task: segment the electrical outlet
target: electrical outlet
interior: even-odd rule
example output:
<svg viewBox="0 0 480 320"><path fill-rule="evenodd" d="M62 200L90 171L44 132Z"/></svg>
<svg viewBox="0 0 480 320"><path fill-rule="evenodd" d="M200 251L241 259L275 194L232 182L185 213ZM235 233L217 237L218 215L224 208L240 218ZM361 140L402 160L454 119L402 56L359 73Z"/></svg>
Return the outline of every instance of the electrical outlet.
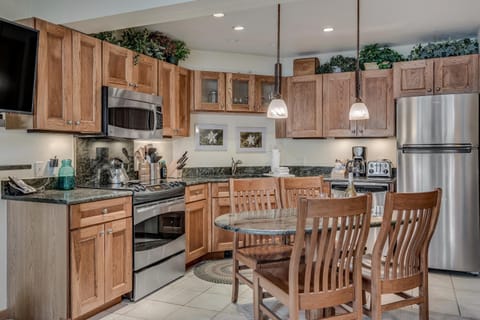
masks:
<svg viewBox="0 0 480 320"><path fill-rule="evenodd" d="M40 177L44 175L45 166L45 162L43 161L36 161L35 163L34 161L33 167L34 173L34 177Z"/></svg>

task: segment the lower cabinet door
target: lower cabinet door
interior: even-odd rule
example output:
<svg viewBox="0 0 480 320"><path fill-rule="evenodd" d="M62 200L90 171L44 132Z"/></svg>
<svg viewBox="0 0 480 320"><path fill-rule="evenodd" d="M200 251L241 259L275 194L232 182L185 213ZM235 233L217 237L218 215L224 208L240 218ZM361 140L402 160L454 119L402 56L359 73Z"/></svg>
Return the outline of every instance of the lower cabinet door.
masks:
<svg viewBox="0 0 480 320"><path fill-rule="evenodd" d="M70 265L71 279L71 306L72 318L74 319L104 304L104 224L82 228L71 232L70 247L70 257L71 261Z"/></svg>
<svg viewBox="0 0 480 320"><path fill-rule="evenodd" d="M105 302L107 302L131 291L132 287L132 222L131 218L124 219L115 221L105 224Z"/></svg>
<svg viewBox="0 0 480 320"><path fill-rule="evenodd" d="M215 226L214 223L215 218L223 214L231 212L230 205L230 198L224 198L213 198L212 201L212 252L217 252L229 250L233 250L233 232L221 229Z"/></svg>
<svg viewBox="0 0 480 320"><path fill-rule="evenodd" d="M185 212L186 220L186 263L187 263L208 253L208 226L209 222L208 217L208 213L207 200L201 200L186 204L186 214Z"/></svg>

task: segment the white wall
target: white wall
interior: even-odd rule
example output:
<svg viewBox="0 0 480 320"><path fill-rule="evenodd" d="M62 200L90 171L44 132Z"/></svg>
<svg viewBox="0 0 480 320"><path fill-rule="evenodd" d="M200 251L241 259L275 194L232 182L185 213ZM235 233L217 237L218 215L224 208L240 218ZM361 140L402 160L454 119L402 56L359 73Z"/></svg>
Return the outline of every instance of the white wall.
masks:
<svg viewBox="0 0 480 320"><path fill-rule="evenodd" d="M22 130L8 130L0 129L0 165L25 164L32 164L37 161L43 161L45 166L48 160L56 155L59 159L63 159L67 158L74 159L74 145L72 135L59 134L27 133ZM7 276L6 272L7 264L7 254L6 221L7 217L6 210L6 201L0 199L0 311L7 308ZM0 171L0 181L6 178L10 175L15 175L21 178L34 176L33 170L16 170L14 171Z"/></svg>
<svg viewBox="0 0 480 320"><path fill-rule="evenodd" d="M2 0L0 7L1 7L0 16L1 17L6 19L15 20L32 16L33 14L32 8L32 4L34 0Z"/></svg>

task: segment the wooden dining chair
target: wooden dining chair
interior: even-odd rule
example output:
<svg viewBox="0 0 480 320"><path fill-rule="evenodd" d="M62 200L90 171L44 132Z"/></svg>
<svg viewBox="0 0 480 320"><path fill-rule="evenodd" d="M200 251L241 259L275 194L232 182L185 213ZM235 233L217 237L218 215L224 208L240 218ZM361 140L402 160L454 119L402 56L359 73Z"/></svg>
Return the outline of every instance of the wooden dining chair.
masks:
<svg viewBox="0 0 480 320"><path fill-rule="evenodd" d="M318 309L325 309L351 303L352 309L345 307L340 319L362 319L362 294L361 263L363 248L366 241L370 225L371 195L367 194L359 197L336 199L316 199L300 198L297 217L296 234L296 239L289 264L283 267L263 268L254 271L254 319L259 320L264 314L273 319L280 319L263 301L264 291L269 293L289 308L289 319L298 319L300 310L312 311Z"/></svg>
<svg viewBox="0 0 480 320"><path fill-rule="evenodd" d="M329 196L329 189L324 182L323 176L311 176L309 177L284 177L280 178L280 190L282 206L284 208L295 208L297 205L299 197L319 197L320 193Z"/></svg>
<svg viewBox="0 0 480 320"><path fill-rule="evenodd" d="M428 247L436 226L438 218L442 192L440 188L434 191L419 193L387 193L382 224L371 255L365 255L362 264L363 289L370 293L370 301L369 308L364 307L364 312L375 320L381 319L383 312L415 304L420 305L420 319L429 319L428 298ZM382 298L383 294L395 294L400 298L398 301L382 304ZM413 296L405 291L418 288L418 295Z"/></svg>
<svg viewBox="0 0 480 320"><path fill-rule="evenodd" d="M261 235L241 234L235 232L233 243L233 266L232 271L233 275L232 288L232 302L236 302L238 298L239 281L253 288L252 281L239 271L249 269L254 270L265 265L271 265L283 260L289 259L292 247L284 244L282 237ZM236 213L244 211L251 211L254 216L255 211L278 208L281 205L279 193L278 183L275 178L253 178L249 179L230 179L229 183L230 193L230 207L232 213Z"/></svg>

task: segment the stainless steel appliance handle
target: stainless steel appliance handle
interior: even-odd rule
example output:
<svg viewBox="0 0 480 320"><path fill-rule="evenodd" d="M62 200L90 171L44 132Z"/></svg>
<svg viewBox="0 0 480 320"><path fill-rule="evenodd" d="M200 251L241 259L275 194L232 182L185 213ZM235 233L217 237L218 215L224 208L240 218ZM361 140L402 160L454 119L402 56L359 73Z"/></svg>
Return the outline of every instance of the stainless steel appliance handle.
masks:
<svg viewBox="0 0 480 320"><path fill-rule="evenodd" d="M402 153L472 153L472 144L452 144L438 145L404 145L401 149Z"/></svg>
<svg viewBox="0 0 480 320"><path fill-rule="evenodd" d="M176 212L185 211L185 206L184 197L171 201L170 200L144 204L145 205L134 206L134 226L153 217L158 216L172 212Z"/></svg>

